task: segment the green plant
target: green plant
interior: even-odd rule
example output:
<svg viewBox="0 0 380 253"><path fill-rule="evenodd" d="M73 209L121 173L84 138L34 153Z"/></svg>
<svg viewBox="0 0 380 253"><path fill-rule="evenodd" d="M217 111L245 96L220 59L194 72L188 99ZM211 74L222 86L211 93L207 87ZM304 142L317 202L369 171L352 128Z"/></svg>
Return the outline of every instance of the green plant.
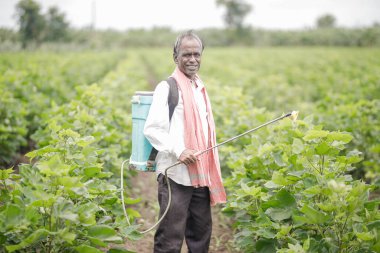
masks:
<svg viewBox="0 0 380 253"><path fill-rule="evenodd" d="M44 121L44 117L50 118L50 108L54 105L61 105L76 97L76 87L82 85L87 85L102 78L117 62L124 55L117 52L99 52L67 53L25 52L16 54L8 53L2 53L0 56L0 69L2 72L0 79L0 165L6 165L11 164L15 157L28 151L34 146L35 141L30 138L38 129L43 127Z"/></svg>
<svg viewBox="0 0 380 253"><path fill-rule="evenodd" d="M229 161L229 166L233 169L232 176L227 183L230 193L229 202L224 210L226 214L235 215L237 219L236 226L238 232L235 236L238 246L245 251L253 252L378 252L380 245L378 236L380 217L378 210L379 201L369 199L369 193L372 187L359 180L355 180L347 173L355 168L352 166L362 160L362 154L356 150L345 153L345 145L353 139L349 133L327 131L318 126L314 126L306 121L299 121L296 128L287 121L273 128L274 133L265 138L253 138L252 144L245 149L240 156ZM246 157L243 167L241 161L242 157Z"/></svg>
<svg viewBox="0 0 380 253"><path fill-rule="evenodd" d="M119 199L120 191L109 178L114 174L105 165L108 160L117 158L113 151L107 151L102 148L106 141L109 145L118 141L112 128L117 126L110 116L112 109L101 95L98 87L94 85L79 92L79 100L74 100L69 104L58 107L54 110L56 114L49 122L47 131L51 137L48 145L27 154L31 159L35 159L34 163L20 166L20 176L11 176L10 170L2 171L3 184L0 213L0 237L6 250L12 252L22 250L40 250L44 252L97 252L96 247L108 247L109 243L123 243L124 238L134 239L138 238L136 227L128 225L123 214L122 207ZM131 219L140 216L136 211L128 208L127 212ZM128 199L127 204L135 203L139 201ZM71 114L71 118L62 118L66 114ZM19 179L12 182L11 177Z"/></svg>

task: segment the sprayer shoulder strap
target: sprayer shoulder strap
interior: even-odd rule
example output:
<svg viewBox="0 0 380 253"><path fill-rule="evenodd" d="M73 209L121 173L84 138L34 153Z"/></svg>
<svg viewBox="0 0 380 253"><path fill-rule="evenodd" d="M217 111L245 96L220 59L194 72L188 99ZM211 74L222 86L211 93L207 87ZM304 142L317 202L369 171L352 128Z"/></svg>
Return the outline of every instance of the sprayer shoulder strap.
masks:
<svg viewBox="0 0 380 253"><path fill-rule="evenodd" d="M178 89L176 80L172 77L170 77L166 79L166 80L169 85L168 103L169 109L169 121L171 121L172 116L174 112L174 110L178 103L179 97Z"/></svg>
<svg viewBox="0 0 380 253"><path fill-rule="evenodd" d="M166 81L169 85L168 101L169 111L169 121L171 121L172 116L174 112L174 110L178 103L179 98L179 94L176 80L172 77L170 77L166 79ZM148 160L151 161L155 161L158 151L153 147L149 156Z"/></svg>

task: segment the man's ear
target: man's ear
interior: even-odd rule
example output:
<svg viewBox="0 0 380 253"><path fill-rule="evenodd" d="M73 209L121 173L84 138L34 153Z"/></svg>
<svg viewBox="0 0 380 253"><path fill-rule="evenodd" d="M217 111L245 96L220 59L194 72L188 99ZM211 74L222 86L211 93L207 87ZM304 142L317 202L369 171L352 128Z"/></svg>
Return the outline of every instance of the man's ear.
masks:
<svg viewBox="0 0 380 253"><path fill-rule="evenodd" d="M178 65L178 59L176 54L173 54L173 59L176 65L177 63Z"/></svg>

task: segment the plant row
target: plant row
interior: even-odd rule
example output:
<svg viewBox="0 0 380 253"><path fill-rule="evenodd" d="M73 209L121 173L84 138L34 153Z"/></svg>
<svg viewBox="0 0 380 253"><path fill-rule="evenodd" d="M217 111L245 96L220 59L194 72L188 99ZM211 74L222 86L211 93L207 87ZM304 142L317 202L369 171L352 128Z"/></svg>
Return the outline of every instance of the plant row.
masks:
<svg viewBox="0 0 380 253"><path fill-rule="evenodd" d="M379 79L377 73L380 67L377 59L380 53L378 49L294 48L284 49L272 48L260 49L238 48L224 49L206 49L202 60L201 75L206 83L213 105L219 142L241 133L292 110L299 110L301 119L295 123L286 120L239 139L220 148L224 176L228 192L228 202L224 212L235 220L235 237L236 247L245 252L375 252L380 251L379 232L379 201L374 194L378 187L380 177L379 164L379 109ZM173 63L154 65L158 77L171 72ZM158 50L149 52L151 63L165 57L164 52ZM362 181L372 181L372 186Z"/></svg>
<svg viewBox="0 0 380 253"><path fill-rule="evenodd" d="M128 54L125 59L109 72L97 83L67 88L67 92L75 88L74 94L67 103L53 104L46 114L39 114L42 127L31 136L40 148L26 154L33 162L19 166L19 174L14 173L12 169L2 170L0 177L1 184L0 217L0 251L15 252L104 252L130 252L122 247L113 246L118 244L122 246L125 240L141 238L140 234L136 231L137 227L128 225L140 214L128 205L126 211L130 220L126 221L120 201L120 194L125 194L126 205L136 204L140 199L133 199L120 190L119 167L130 152L130 98L134 91L144 86L145 73L137 70L135 60L139 59ZM131 176L126 173L126 180Z"/></svg>
<svg viewBox="0 0 380 253"><path fill-rule="evenodd" d="M300 110L300 120L292 122L287 119L246 136L220 148L224 176L229 198L224 212L235 220L235 241L237 249L247 252L379 252L379 228L378 199L372 195L378 187L379 173L378 141L379 83L376 73L380 67L376 60L380 52L375 49L259 49L236 48L232 49L206 49L203 59L201 73L211 98L220 142L292 110ZM31 135L40 148L28 154L35 162L21 166L19 176L6 169L2 171L0 216L1 242L10 251L39 249L45 252L73 251L96 252L110 248L109 243L123 243L123 238L138 239L137 226L129 226L123 215L119 199L120 190L116 187L120 182L115 173L130 151L130 127L129 100L134 91L150 89L147 82L156 83L170 75L174 67L169 49L146 49L127 52L125 60L96 84L70 88L74 95L63 103L54 105L45 113L38 114L42 128ZM128 207L127 211L131 221L140 214ZM126 196L128 205L139 201ZM363 182L364 178L373 182L371 186Z"/></svg>
<svg viewBox="0 0 380 253"><path fill-rule="evenodd" d="M120 58L120 54L115 52L111 53L102 52L94 53L66 53L27 52L23 53L4 53L0 55L0 92L0 165L4 165L11 164L17 155L34 147L34 141L29 137L44 123L40 121L43 114L49 114L49 110L54 104L58 105L67 102L76 95L75 86L83 85L94 82L99 79L115 65Z"/></svg>

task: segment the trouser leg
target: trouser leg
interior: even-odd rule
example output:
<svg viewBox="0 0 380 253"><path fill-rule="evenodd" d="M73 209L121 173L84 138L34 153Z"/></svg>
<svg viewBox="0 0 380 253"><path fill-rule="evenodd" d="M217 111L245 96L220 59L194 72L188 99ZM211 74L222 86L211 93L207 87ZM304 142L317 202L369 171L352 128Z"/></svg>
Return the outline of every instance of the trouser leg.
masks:
<svg viewBox="0 0 380 253"><path fill-rule="evenodd" d="M208 252L211 237L212 229L212 219L211 212L209 191L207 187L203 187L199 188L195 188L193 191L192 198L189 206L188 215L185 233L186 243L188 247L190 253L204 253Z"/></svg>
<svg viewBox="0 0 380 253"><path fill-rule="evenodd" d="M168 253L180 253L184 237L186 224L186 219L188 212L188 208L192 197L193 187L180 185L169 179L171 188L172 196L171 206L167 214L156 230L154 241L154 252L159 253L163 252ZM166 181L163 175L159 175L158 180L158 199L160 207L160 218L167 207L168 199L168 191Z"/></svg>

